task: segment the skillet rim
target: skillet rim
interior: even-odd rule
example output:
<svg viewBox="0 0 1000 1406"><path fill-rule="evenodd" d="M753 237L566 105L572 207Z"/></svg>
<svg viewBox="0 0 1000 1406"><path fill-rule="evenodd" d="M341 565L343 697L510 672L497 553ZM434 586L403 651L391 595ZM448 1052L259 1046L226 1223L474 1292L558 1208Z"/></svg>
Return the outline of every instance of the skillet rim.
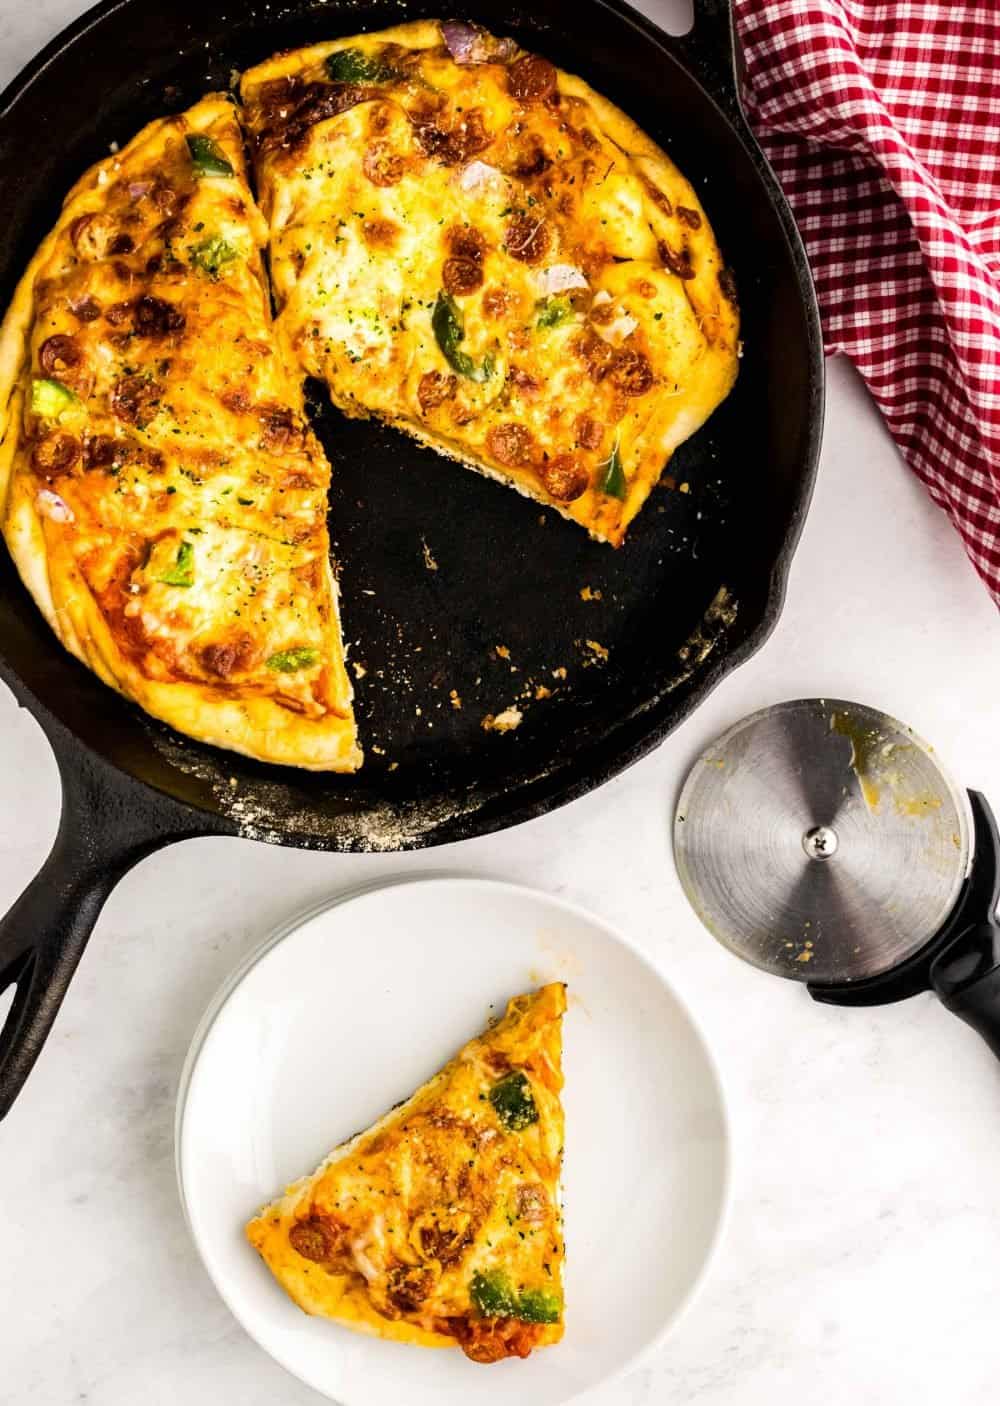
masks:
<svg viewBox="0 0 1000 1406"><path fill-rule="evenodd" d="M694 0L694 27L684 36L671 36L624 0L589 0L640 35L680 67L736 139L761 184L781 228L803 318L808 362L805 392L807 427L793 503L758 609L759 617L732 649L723 640L691 683L684 679L679 689L662 688L567 758L558 758L539 775L522 779L513 793L491 784L493 793L461 813L408 829L391 848L401 851L424 848L495 833L544 815L600 787L653 751L733 672L761 649L777 626L787 592L791 563L799 543L818 474L825 408L824 353L819 308L802 240L785 196L745 120L739 100L736 75L729 65L735 48L729 0ZM205 781L198 786L205 800L182 796L124 766L84 740L49 709L8 661L0 638L0 675L19 703L33 713L63 764L74 747L107 772L109 784L125 791L132 786L192 813L191 834L247 835L247 829L225 811ZM55 35L0 92L0 124L49 66L96 26L119 11L141 8L148 0L99 0ZM251 837L290 847L336 852L387 848L367 841L353 824L343 834L336 823L321 834L276 818L250 826ZM427 805L426 798L403 801L399 814L417 813ZM620 745L620 732L638 727L640 735ZM714 34L704 41L710 18L718 22ZM704 52L703 43L715 40L715 51ZM493 811L489 801L499 799L502 808ZM175 769L188 782L196 780Z"/></svg>

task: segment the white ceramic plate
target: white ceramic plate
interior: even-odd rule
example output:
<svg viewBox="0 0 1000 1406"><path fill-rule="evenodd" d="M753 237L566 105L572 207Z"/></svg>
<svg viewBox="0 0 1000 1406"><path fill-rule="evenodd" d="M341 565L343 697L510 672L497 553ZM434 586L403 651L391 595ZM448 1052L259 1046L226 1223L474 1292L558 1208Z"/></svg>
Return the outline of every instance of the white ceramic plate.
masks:
<svg viewBox="0 0 1000 1406"><path fill-rule="evenodd" d="M446 1406L502 1406L559 1406L628 1367L661 1342L703 1276L721 1229L728 1195L728 1134L723 1098L715 1067L693 1018L663 976L623 938L594 916L540 893L491 881L435 878L358 892L281 930L228 981L206 1014L189 1055L178 1102L177 1159L182 1201L198 1250L219 1292L247 1331L288 1370L344 1406ZM292 1304L242 1237L243 1223L288 1182L313 1168L334 1144L371 1122L430 1076L513 995L555 978L568 982L569 1007L565 1022L565 1102L566 1334L561 1345L485 1368L454 1351L430 1351L379 1341L309 1317Z"/></svg>

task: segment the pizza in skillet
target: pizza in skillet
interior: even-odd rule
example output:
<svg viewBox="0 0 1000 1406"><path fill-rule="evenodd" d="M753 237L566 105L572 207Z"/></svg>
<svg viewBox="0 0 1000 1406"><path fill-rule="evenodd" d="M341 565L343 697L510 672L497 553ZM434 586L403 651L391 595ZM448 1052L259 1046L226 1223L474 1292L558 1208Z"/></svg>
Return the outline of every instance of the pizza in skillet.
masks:
<svg viewBox="0 0 1000 1406"><path fill-rule="evenodd" d="M562 1270L564 1252L559 1183L563 1144L561 1018L566 1006L564 985L557 982L511 1000L502 1020L465 1046L449 1064L402 1105L334 1151L313 1175L298 1181L247 1225L246 1235L284 1289L304 1311L380 1337L429 1347L459 1346L473 1361L489 1363L559 1341L563 1331Z"/></svg>
<svg viewBox="0 0 1000 1406"><path fill-rule="evenodd" d="M349 771L360 764L340 631L326 524L329 467L304 418L300 372L286 365L275 337L260 252L267 233L247 183L242 136L233 104L211 95L185 114L152 123L120 152L91 169L76 185L20 285L0 335L0 500L4 536L22 576L59 639L104 680L183 733L269 761Z"/></svg>
<svg viewBox="0 0 1000 1406"><path fill-rule="evenodd" d="M301 367L328 384L334 402L348 415L379 415L441 451L551 506L617 546L678 444L694 432L727 394L737 374L738 319L732 282L696 193L665 154L624 114L580 79L471 25L427 20L279 55L244 74L241 90L254 151L262 211L269 223L271 270L281 329Z"/></svg>
<svg viewBox="0 0 1000 1406"><path fill-rule="evenodd" d="M738 320L733 285L695 192L663 152L617 109L576 77L468 23L422 21L276 56L243 76L243 111L215 94L181 116L159 120L81 178L26 273L0 331L0 525L18 569L59 639L108 683L183 733L272 762L349 772L360 764L326 524L329 466L303 415L302 378L322 378L345 414L379 416L439 450L551 506L617 546L675 450L725 397L737 374ZM262 210L247 185L242 122L251 140ZM260 255L269 244L270 289Z"/></svg>

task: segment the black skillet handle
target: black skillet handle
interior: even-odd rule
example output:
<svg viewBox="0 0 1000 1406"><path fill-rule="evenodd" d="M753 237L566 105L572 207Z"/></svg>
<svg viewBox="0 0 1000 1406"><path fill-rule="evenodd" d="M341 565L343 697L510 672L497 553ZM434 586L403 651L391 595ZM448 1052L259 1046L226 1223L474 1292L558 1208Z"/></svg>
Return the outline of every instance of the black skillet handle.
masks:
<svg viewBox="0 0 1000 1406"><path fill-rule="evenodd" d="M1000 832L989 804L981 793L970 791L976 834L975 859L969 887L969 896L963 906L962 916L971 922L935 959L930 968L930 983L946 1008L968 1024L980 1034L995 1056L1000 1057L1000 930L995 917L1000 895Z"/></svg>
<svg viewBox="0 0 1000 1406"><path fill-rule="evenodd" d="M681 50L686 64L723 109L730 121L742 131L747 131L739 95L738 60L739 51L735 33L731 0L693 0L694 22L690 32L674 41Z"/></svg>
<svg viewBox="0 0 1000 1406"><path fill-rule="evenodd" d="M0 1035L0 1120L8 1113L39 1055L103 905L119 879L143 857L176 840L210 831L212 825L199 820L198 813L131 781L69 739L46 729L57 756L62 784L62 809L57 837L47 861L0 923L0 994L15 984L16 990Z"/></svg>

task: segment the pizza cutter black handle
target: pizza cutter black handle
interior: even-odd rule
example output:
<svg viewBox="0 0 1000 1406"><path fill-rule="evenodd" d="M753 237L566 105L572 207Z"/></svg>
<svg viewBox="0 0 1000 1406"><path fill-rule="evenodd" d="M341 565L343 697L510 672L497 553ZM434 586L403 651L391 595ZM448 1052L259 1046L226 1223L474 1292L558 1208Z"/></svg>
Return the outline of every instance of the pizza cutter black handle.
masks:
<svg viewBox="0 0 1000 1406"><path fill-rule="evenodd" d="M16 989L0 1033L0 1120L7 1114L38 1057L102 907L120 878L143 857L175 840L211 830L192 811L129 781L70 739L48 733L58 760L62 786L62 809L57 837L45 864L0 923L0 995L15 985Z"/></svg>
<svg viewBox="0 0 1000 1406"><path fill-rule="evenodd" d="M980 1034L994 1054L1000 1059L1000 929L995 918L1000 895L1000 835L995 817L984 796L970 791L976 830L976 856L967 897L963 904L963 917L971 920L932 962L929 973L932 986L946 1008L963 1020Z"/></svg>
<svg viewBox="0 0 1000 1406"><path fill-rule="evenodd" d="M994 922L980 924L965 932L936 959L931 970L931 978L936 991L946 1008L963 1020L980 1034L996 1057L1000 1059L1000 930Z"/></svg>

